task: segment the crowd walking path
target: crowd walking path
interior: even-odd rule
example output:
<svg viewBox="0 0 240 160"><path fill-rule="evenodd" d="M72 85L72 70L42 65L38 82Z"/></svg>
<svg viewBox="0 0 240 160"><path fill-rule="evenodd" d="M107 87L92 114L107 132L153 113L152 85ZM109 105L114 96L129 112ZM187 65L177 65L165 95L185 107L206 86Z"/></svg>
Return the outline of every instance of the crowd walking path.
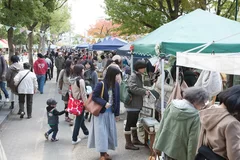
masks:
<svg viewBox="0 0 240 160"><path fill-rule="evenodd" d="M64 114L60 118L59 127L59 131L57 136L60 140L57 142L53 142L45 140L44 133L50 128L47 124L46 109L46 100L49 98L55 98L58 102L57 107L59 111L64 110L64 105L60 95L58 94L56 82L53 78L51 81L47 81L44 90L44 94L35 94L33 102L33 113L31 119L27 119L26 116L21 120L17 114L18 108L17 101L13 112L8 117L8 119L1 125L0 132L0 159L7 160L99 160L99 153L94 150L96 149L87 149L87 138L83 139L80 143L76 145L72 145L71 142L72 131L73 127L70 127L67 122L64 121ZM125 150L125 142L123 130L123 120L117 122L118 138L118 148L114 151L108 151L113 160L147 160L149 156L150 152L148 148L144 146L140 147L140 150L137 151ZM79 138L83 137L82 131L80 130ZM85 122L87 127L89 128L91 123ZM122 114L121 117L123 119L126 117Z"/></svg>

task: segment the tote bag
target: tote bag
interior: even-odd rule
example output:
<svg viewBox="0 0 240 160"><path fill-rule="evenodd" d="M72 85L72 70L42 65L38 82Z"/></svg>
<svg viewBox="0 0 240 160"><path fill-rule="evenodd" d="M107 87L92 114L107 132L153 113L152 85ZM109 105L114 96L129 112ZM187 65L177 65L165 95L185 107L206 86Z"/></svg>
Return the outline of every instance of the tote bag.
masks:
<svg viewBox="0 0 240 160"><path fill-rule="evenodd" d="M97 103L92 100L92 94L90 94L88 99L85 105L85 109L95 116L98 116L102 108L102 107L101 105ZM101 98L103 98L104 87L104 83L102 82L100 83L102 83Z"/></svg>
<svg viewBox="0 0 240 160"><path fill-rule="evenodd" d="M72 92L71 85L69 91L69 95L68 104L67 111L71 114L78 116L82 114L84 108L84 104L82 100L76 99L72 97Z"/></svg>

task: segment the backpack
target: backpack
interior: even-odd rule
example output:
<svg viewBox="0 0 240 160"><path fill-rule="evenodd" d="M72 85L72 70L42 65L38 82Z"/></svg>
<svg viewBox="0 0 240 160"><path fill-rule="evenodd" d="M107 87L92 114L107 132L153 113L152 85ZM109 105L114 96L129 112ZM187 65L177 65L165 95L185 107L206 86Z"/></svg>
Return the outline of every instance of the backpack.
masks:
<svg viewBox="0 0 240 160"><path fill-rule="evenodd" d="M129 91L129 86L127 85L127 81L122 81L120 85L120 101L127 105L131 103L132 99L132 95Z"/></svg>

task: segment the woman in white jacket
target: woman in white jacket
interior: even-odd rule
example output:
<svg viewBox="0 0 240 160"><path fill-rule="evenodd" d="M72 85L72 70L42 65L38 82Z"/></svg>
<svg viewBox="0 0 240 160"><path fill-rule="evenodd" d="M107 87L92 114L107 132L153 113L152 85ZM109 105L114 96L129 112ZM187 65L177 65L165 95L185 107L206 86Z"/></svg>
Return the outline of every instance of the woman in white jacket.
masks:
<svg viewBox="0 0 240 160"><path fill-rule="evenodd" d="M23 64L24 70L20 71L19 72L14 78L14 85L17 86L18 84L18 89L17 87L18 92L20 113L20 118L23 118L25 114L24 109L25 98L26 96L27 104L27 117L29 120L32 116L32 111L33 95L37 89L38 87L37 79L35 73L31 72L30 69L31 67L29 63L25 63Z"/></svg>

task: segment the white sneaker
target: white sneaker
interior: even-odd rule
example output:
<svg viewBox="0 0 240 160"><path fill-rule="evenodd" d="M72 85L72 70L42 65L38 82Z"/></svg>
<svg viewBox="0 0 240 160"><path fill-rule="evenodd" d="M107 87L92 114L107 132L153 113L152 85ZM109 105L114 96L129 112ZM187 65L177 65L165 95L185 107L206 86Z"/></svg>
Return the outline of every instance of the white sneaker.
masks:
<svg viewBox="0 0 240 160"><path fill-rule="evenodd" d="M78 144L81 140L82 139L78 138L77 141L72 141L73 146L74 145Z"/></svg>
<svg viewBox="0 0 240 160"><path fill-rule="evenodd" d="M85 135L81 138L83 139L87 139L88 137L88 135Z"/></svg>
<svg viewBox="0 0 240 160"><path fill-rule="evenodd" d="M10 101L9 98L6 98L5 101L8 102Z"/></svg>

